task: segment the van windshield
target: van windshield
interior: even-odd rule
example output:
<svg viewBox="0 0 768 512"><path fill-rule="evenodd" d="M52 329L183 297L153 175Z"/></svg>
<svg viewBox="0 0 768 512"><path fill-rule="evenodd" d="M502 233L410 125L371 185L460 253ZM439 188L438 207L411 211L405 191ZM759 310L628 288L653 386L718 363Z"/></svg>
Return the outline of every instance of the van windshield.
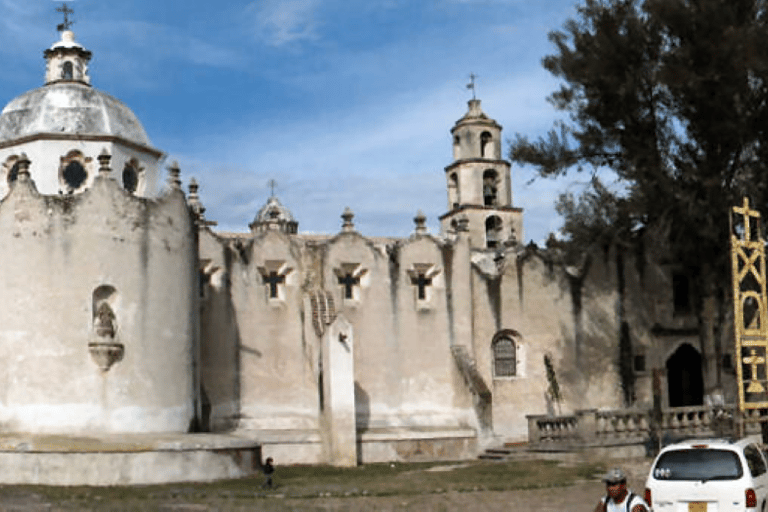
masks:
<svg viewBox="0 0 768 512"><path fill-rule="evenodd" d="M676 451L670 451L663 454L657 462L653 473L655 478L659 480L735 480L741 478L743 474L743 469L737 454L733 451L713 449L687 449Z"/></svg>

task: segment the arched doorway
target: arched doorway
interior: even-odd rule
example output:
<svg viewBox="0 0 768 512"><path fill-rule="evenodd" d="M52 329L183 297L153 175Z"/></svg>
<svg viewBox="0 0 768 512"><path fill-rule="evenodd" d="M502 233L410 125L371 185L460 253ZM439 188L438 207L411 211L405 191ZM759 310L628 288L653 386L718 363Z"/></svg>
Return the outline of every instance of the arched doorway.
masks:
<svg viewBox="0 0 768 512"><path fill-rule="evenodd" d="M666 364L669 403L669 407L697 406L703 404L703 382L701 354L690 344L684 343L676 350L668 360Z"/></svg>

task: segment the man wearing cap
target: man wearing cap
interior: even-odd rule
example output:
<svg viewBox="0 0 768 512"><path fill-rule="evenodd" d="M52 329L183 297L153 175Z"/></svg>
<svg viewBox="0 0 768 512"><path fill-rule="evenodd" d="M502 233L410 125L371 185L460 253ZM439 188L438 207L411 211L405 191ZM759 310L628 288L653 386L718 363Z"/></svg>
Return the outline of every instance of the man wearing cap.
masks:
<svg viewBox="0 0 768 512"><path fill-rule="evenodd" d="M610 469L603 479L607 488L607 495L603 497L596 507L594 512L649 512L649 508L642 498L627 489L627 477L620 468Z"/></svg>

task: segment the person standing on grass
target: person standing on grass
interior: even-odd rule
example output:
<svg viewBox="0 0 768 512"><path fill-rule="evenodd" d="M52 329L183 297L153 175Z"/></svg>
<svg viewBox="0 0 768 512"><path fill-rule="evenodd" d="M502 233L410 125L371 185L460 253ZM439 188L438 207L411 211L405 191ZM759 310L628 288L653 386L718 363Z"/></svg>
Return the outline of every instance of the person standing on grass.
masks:
<svg viewBox="0 0 768 512"><path fill-rule="evenodd" d="M611 470L603 477L607 490L607 495L603 497L596 507L594 512L649 512L649 507L642 498L631 491L627 489L627 477L621 469L616 468Z"/></svg>
<svg viewBox="0 0 768 512"><path fill-rule="evenodd" d="M273 489L273 475L275 470L273 464L273 457L267 457L265 464L261 467L265 477L264 483L262 484L262 488Z"/></svg>

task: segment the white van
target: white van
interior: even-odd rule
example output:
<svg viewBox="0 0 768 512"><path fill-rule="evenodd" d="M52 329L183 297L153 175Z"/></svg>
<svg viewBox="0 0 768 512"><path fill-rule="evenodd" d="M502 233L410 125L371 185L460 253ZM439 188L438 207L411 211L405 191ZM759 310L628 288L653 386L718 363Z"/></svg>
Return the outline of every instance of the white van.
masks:
<svg viewBox="0 0 768 512"><path fill-rule="evenodd" d="M652 464L646 484L645 499L654 512L728 512L733 511L768 512L768 464L764 454L755 442L745 439L733 442L721 439L711 440L696 439L670 445L662 449Z"/></svg>

